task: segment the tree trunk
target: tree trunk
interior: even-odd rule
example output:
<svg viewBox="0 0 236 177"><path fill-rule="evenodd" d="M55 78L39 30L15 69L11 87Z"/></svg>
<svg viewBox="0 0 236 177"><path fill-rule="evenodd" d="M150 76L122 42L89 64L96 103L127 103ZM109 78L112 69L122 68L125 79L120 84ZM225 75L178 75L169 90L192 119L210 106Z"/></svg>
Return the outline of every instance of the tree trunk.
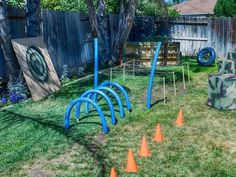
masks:
<svg viewBox="0 0 236 177"><path fill-rule="evenodd" d="M10 83L13 83L16 79L18 77L19 65L14 52L11 42L12 36L11 37L10 25L8 17L8 12L7 7L6 0L0 0L0 41L1 48L3 52L4 57L6 64L9 76L9 79Z"/></svg>
<svg viewBox="0 0 236 177"><path fill-rule="evenodd" d="M122 56L121 53L123 50L126 40L127 40L132 27L135 15L135 11L138 1L136 0L129 0L128 7L126 7L126 2L125 0L121 0L120 3L119 23L118 27L118 31L113 42L111 43L113 44L111 48L112 48L112 58L113 62L118 62L116 61L121 60L120 56Z"/></svg>
<svg viewBox="0 0 236 177"><path fill-rule="evenodd" d="M26 23L27 21L26 29L27 37L36 37L40 36L40 24L41 20L40 15L40 0L27 0L26 11Z"/></svg>
<svg viewBox="0 0 236 177"><path fill-rule="evenodd" d="M110 56L110 45L109 40L110 42L109 35L108 26L106 12L106 7L105 0L98 0L98 13L96 13L96 8L95 8L93 0L87 0L88 13L92 29L92 33L94 37L98 37L99 41L99 51L100 61L105 62L105 63L109 60Z"/></svg>
<svg viewBox="0 0 236 177"><path fill-rule="evenodd" d="M107 19L105 12L105 1L103 0L98 0L98 10L96 14L96 9L94 5L93 0L87 0L88 13L92 30L94 37L96 36L99 38L100 52L100 56L105 63L108 60L113 63L118 61L121 55L122 50L131 30L135 14L135 10L138 2L138 0L129 0L127 5L127 0L120 0L120 4L119 23L118 30L114 39L110 39L109 36L109 31Z"/></svg>

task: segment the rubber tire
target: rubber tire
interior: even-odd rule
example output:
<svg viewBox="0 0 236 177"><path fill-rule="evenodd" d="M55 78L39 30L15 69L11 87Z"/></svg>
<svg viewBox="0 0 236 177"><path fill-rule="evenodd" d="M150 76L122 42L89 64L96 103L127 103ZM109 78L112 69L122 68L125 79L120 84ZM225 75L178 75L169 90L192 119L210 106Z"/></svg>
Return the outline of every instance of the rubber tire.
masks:
<svg viewBox="0 0 236 177"><path fill-rule="evenodd" d="M207 47L202 49L201 49L197 56L197 60L199 65L202 66L208 66L212 65L215 61L216 57L216 54L213 48L209 47ZM210 57L207 61L204 61L203 58L204 54L206 54L209 53Z"/></svg>

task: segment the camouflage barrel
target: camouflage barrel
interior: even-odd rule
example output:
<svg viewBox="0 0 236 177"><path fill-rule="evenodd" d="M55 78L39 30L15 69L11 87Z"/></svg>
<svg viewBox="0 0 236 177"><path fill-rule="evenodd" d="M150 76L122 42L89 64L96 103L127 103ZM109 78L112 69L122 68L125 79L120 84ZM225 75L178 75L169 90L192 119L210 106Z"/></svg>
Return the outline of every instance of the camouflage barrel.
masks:
<svg viewBox="0 0 236 177"><path fill-rule="evenodd" d="M221 110L225 110L236 109L236 75L232 74L218 74L214 75L209 75L208 88L208 105L216 108Z"/></svg>
<svg viewBox="0 0 236 177"><path fill-rule="evenodd" d="M226 60L222 59L224 60L218 60L218 74L236 74L236 61L232 60Z"/></svg>

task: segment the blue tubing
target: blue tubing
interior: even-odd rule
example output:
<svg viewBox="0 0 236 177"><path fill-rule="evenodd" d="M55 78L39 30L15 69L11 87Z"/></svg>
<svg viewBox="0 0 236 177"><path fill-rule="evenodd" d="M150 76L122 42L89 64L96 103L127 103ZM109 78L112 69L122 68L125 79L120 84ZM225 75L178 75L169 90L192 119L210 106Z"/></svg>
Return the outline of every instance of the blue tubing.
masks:
<svg viewBox="0 0 236 177"><path fill-rule="evenodd" d="M204 66L209 66L213 64L216 58L216 54L213 48L209 47L208 47L201 49L197 56L197 60L199 65ZM209 54L209 56L210 56L208 60L205 61L203 58L205 54Z"/></svg>
<svg viewBox="0 0 236 177"><path fill-rule="evenodd" d="M129 97L126 91L122 86L117 83L115 83L110 81L106 81L102 83L102 85L101 83L99 87L103 86L105 87L112 86L116 88L121 91L125 99L126 105L128 111L132 111L132 109Z"/></svg>
<svg viewBox="0 0 236 177"><path fill-rule="evenodd" d="M99 116L101 120L103 131L106 135L109 131L109 128L108 128L104 114L102 111L102 109L96 104L98 103L96 103L91 100L87 98L79 98L74 100L68 105L65 116L65 128L68 129L70 128L70 114L72 109L76 104L84 102L88 102L96 109L99 114Z"/></svg>
<svg viewBox="0 0 236 177"><path fill-rule="evenodd" d="M124 109L123 106L122 101L120 97L115 91L110 88L106 87L101 87L103 86L99 87L96 89L106 91L112 94L116 99L119 107L120 117L123 118L125 117Z"/></svg>
<svg viewBox="0 0 236 177"><path fill-rule="evenodd" d="M86 97L90 99L90 97L94 94L98 94L102 96L106 101L109 107L111 114L111 120L113 125L115 125L117 122L117 120L115 116L115 110L111 100L104 92L97 90L90 90L86 91L86 92L82 94L80 98L84 98ZM76 111L76 116L78 120L80 115L80 114L81 102L77 104ZM86 105L87 103L89 108L89 102L86 102ZM87 107L85 104L85 108ZM94 102L96 103L95 100Z"/></svg>
<svg viewBox="0 0 236 177"><path fill-rule="evenodd" d="M123 106L122 101L118 94L113 90L111 88L105 87L98 87L96 90L106 91L110 93L115 97L119 107L120 117L123 118L125 117L124 109ZM87 112L88 114L89 110L89 105L87 102L85 105L85 112ZM90 97L94 96L94 99L93 99L96 103L95 98L97 95L95 92L92 96L91 94Z"/></svg>
<svg viewBox="0 0 236 177"><path fill-rule="evenodd" d="M157 61L158 63L158 58L161 48L161 44L163 43L159 42L157 44L156 50L152 64L152 67L150 77L148 89L147 99L146 106L148 110L151 109L151 102L152 94L153 82L155 74L156 66Z"/></svg>

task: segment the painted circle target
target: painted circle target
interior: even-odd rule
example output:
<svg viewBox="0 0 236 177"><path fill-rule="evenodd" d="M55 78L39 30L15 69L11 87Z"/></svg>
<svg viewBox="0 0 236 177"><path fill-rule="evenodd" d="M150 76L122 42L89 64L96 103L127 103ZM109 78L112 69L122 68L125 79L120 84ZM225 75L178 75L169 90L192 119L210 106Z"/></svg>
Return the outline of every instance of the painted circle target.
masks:
<svg viewBox="0 0 236 177"><path fill-rule="evenodd" d="M26 60L30 71L33 77L37 80L41 82L43 82L47 81L48 77L48 68L44 57L40 50L36 47L34 46L32 46L28 48L26 54Z"/></svg>

